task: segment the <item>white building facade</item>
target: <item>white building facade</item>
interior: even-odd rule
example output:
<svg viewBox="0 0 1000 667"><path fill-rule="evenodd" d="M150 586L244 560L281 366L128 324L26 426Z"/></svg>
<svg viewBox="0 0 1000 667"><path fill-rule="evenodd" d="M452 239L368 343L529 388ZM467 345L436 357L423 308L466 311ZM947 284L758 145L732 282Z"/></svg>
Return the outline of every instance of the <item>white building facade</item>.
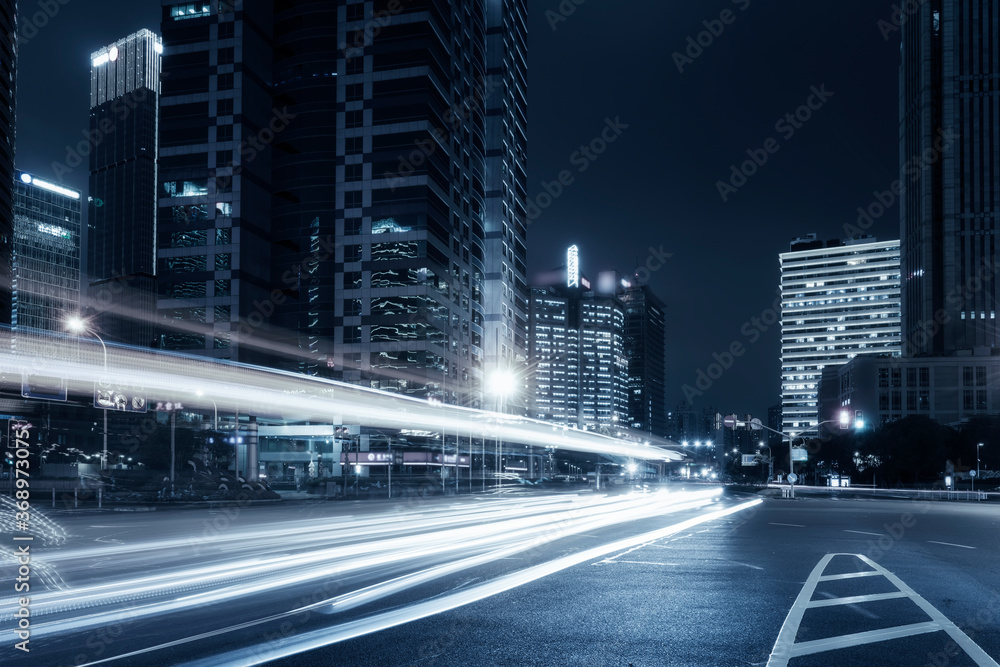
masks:
<svg viewBox="0 0 1000 667"><path fill-rule="evenodd" d="M807 430L819 423L818 390L823 369L832 365L841 365L859 355L899 355L901 346L900 241L877 241L869 239L823 242L811 235L806 239L793 241L790 252L779 254L781 277L781 369L782 431L792 434Z"/></svg>

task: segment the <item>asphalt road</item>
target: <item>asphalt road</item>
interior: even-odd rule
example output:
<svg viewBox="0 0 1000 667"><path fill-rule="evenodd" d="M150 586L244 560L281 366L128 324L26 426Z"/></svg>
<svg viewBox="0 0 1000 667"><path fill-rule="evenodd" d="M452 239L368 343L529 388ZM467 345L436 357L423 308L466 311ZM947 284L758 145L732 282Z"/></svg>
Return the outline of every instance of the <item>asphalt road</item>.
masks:
<svg viewBox="0 0 1000 667"><path fill-rule="evenodd" d="M1000 655L1000 505L869 500L772 499L750 506L748 497L675 492L668 495L519 495L393 502L303 503L280 506L140 513L58 514L39 540L32 576L40 589L32 602L32 664L76 665L116 658L110 664L449 665L768 665L992 665ZM9 638L0 649L0 660L19 659ZM0 619L9 628L11 597L4 593Z"/></svg>
<svg viewBox="0 0 1000 667"><path fill-rule="evenodd" d="M989 665L1000 656L1000 506L867 500L774 499L750 510L639 547L610 554L459 609L274 663L280 665L493 665L738 666L767 664L792 608L817 566L830 554L852 554L830 558L821 573L832 578L817 582L811 601L867 595L854 603L805 608L797 625L791 618L785 634L797 643L831 638L831 649L770 664L808 665L931 666ZM946 630L936 630L863 644L858 633L882 631L883 638L897 627L935 622L922 605L928 606L961 629L972 652L978 647L990 657L976 662ZM883 572L893 575L921 601L904 594ZM838 578L834 574L877 573Z"/></svg>

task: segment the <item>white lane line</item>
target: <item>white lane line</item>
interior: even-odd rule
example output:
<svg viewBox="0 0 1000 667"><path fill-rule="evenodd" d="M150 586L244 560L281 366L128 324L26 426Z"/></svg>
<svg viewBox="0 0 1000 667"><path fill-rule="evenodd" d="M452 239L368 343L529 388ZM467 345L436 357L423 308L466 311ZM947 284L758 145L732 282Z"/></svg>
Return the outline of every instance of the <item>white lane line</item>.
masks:
<svg viewBox="0 0 1000 667"><path fill-rule="evenodd" d="M914 591L895 575L875 563L865 556L857 556L870 565L883 571L886 578L901 590L909 594L912 601L916 604L945 630L958 645L976 662L979 667L1000 667L1000 665L987 654L959 628L932 605Z"/></svg>
<svg viewBox="0 0 1000 667"><path fill-rule="evenodd" d="M976 547L958 544L930 540L927 542L943 545L958 547L968 549L976 549Z"/></svg>
<svg viewBox="0 0 1000 667"><path fill-rule="evenodd" d="M884 600L908 597L906 593L897 590L897 592L833 598L829 599L809 601L808 608L814 608L857 604L880 600Z"/></svg>
<svg viewBox="0 0 1000 667"><path fill-rule="evenodd" d="M765 569L762 567L746 563L735 561L730 561L734 564L738 565L743 566L757 570L763 571Z"/></svg>
<svg viewBox="0 0 1000 667"><path fill-rule="evenodd" d="M819 581L832 581L862 577L873 576L881 576L881 573L876 570L872 570L868 571L847 573L832 575L826 575L819 577Z"/></svg>
<svg viewBox="0 0 1000 667"><path fill-rule="evenodd" d="M865 556L858 554L834 554L824 555L811 572L791 608L782 626L766 667L786 667L790 659L800 656L930 632L945 631L979 667L1000 667L997 663L951 621L894 574ZM795 641L803 616L808 608L822 606L831 601L812 601L812 597L819 582L825 580L822 574L832 559L837 556L853 556L874 569L878 575L884 577L897 588L899 593L908 598L930 617L931 621L797 643ZM884 594L857 597L879 600ZM865 573L858 573L853 576L870 576ZM839 598L840 602L851 598Z"/></svg>
<svg viewBox="0 0 1000 667"><path fill-rule="evenodd" d="M697 517L660 529L562 557L534 566L437 598L356 620L290 637L279 646L271 644L232 650L224 654L196 660L188 665L212 667L219 664L257 665L401 625L449 611L507 591L605 555L673 535L680 531L762 504L761 498ZM259 624L261 620L234 627L226 628L88 663L89 665L102 664L225 633L233 629ZM302 613L301 608L282 614L289 616Z"/></svg>
<svg viewBox="0 0 1000 667"><path fill-rule="evenodd" d="M640 564L651 565L672 566L676 566L676 563L667 563L646 561L624 560L617 560L611 562L618 563L625 563Z"/></svg>
<svg viewBox="0 0 1000 667"><path fill-rule="evenodd" d="M797 527L805 527L804 525L785 523L768 522L772 525L780 526Z"/></svg>
<svg viewBox="0 0 1000 667"><path fill-rule="evenodd" d="M939 631L943 629L936 622L925 622L877 630L797 643L793 651L795 657L799 656L851 647L855 646Z"/></svg>
<svg viewBox="0 0 1000 667"><path fill-rule="evenodd" d="M844 532L853 533L872 536L879 536L879 537L883 536L883 533L878 533L862 531L850 530L844 530Z"/></svg>

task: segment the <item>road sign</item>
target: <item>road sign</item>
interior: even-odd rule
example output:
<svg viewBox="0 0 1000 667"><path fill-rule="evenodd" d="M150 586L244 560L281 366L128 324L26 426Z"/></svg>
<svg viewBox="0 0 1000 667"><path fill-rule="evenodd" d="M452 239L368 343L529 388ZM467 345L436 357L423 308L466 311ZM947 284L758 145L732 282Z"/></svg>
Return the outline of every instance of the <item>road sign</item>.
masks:
<svg viewBox="0 0 1000 667"><path fill-rule="evenodd" d="M742 466L754 466L759 464L759 460L757 456L752 454L742 454Z"/></svg>
<svg viewBox="0 0 1000 667"><path fill-rule="evenodd" d="M803 462L808 461L808 453L807 449L803 448L791 448L791 457L792 461L799 462Z"/></svg>
<svg viewBox="0 0 1000 667"><path fill-rule="evenodd" d="M761 430L763 427L761 420L758 418L753 418L750 422L750 428L753 430Z"/></svg>
<svg viewBox="0 0 1000 667"><path fill-rule="evenodd" d="M790 473L786 476L790 484L795 484L797 481L798 477L799 476L794 473Z"/></svg>
<svg viewBox="0 0 1000 667"><path fill-rule="evenodd" d="M727 428L735 429L738 421L738 415L732 414L725 417L723 421L724 426Z"/></svg>
<svg viewBox="0 0 1000 667"><path fill-rule="evenodd" d="M970 477L976 477L978 473L977 472L976 470L970 470L969 473Z"/></svg>

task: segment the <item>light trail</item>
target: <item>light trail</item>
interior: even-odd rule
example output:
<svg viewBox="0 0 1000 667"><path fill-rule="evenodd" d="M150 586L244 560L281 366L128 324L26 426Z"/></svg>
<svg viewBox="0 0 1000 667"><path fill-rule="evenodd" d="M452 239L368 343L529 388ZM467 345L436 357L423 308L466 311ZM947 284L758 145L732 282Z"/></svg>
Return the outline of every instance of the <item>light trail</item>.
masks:
<svg viewBox="0 0 1000 667"><path fill-rule="evenodd" d="M143 652L237 631L310 609L345 621L344 614L399 594L517 554L529 554L563 538L587 534L613 526L701 508L719 499L720 489L607 497L596 494L459 503L359 518L325 518L230 527L201 555L188 554L189 541L170 537L129 541L118 547L68 548L46 553L45 567L66 571L67 589L32 592L32 637L42 646L72 645L85 633L99 633L104 628L154 624L158 628L173 628L179 620L204 619L193 623L202 633L193 637L183 636L183 624L177 624L173 641ZM315 590L324 579L338 584L321 600L306 607L294 601L296 591ZM246 622L220 627L231 616L225 611L240 599L246 602L239 609ZM99 555L103 560L97 579L80 567ZM149 575L141 570L146 561L172 564ZM0 609L15 609L15 598L0 598ZM244 553L234 554L224 550L228 544L244 544ZM89 578L80 585L73 580L74 568ZM266 618L253 618L257 607L269 610ZM0 620L8 624L14 617L5 612Z"/></svg>
<svg viewBox="0 0 1000 667"><path fill-rule="evenodd" d="M438 432L443 430L475 438L499 438L507 442L647 460L680 461L683 455L663 447L679 446L671 441L644 435L652 444L617 439L589 431L576 430L526 418L430 402L331 380L260 367L132 347L108 345L106 373L121 383L144 387L147 399L178 402L201 409L236 410L258 416L262 420L310 421L318 424L345 423L392 430L411 429ZM65 381L71 395L92 396L95 378L105 374L105 360L89 349L82 353L78 339L54 337L46 342L45 356L21 354L8 350L0 350L0 368L16 372L0 375L1 391L20 394L20 372L45 375Z"/></svg>

